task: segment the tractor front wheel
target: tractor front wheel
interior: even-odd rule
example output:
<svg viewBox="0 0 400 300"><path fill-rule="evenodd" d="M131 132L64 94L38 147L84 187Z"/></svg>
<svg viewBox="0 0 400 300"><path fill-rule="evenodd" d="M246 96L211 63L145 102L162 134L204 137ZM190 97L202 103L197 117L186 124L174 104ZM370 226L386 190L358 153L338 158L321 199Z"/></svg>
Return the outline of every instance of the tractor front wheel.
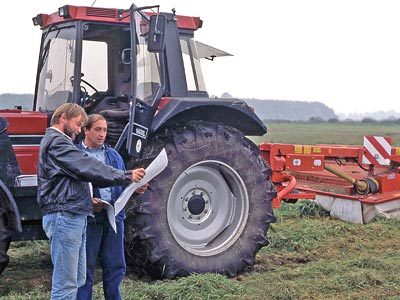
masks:
<svg viewBox="0 0 400 300"><path fill-rule="evenodd" d="M150 183L149 190L127 210L126 230L125 235L128 260L135 263L139 270L153 276L170 278L197 273L213 272L234 276L248 267L254 264L256 254L261 247L268 244L266 234L269 224L274 221L272 202L275 192L270 179L270 168L260 159L257 147L238 130L216 123L195 121L176 128L166 130L165 134L152 140L147 152L154 154L165 146L169 162L167 168Z"/></svg>

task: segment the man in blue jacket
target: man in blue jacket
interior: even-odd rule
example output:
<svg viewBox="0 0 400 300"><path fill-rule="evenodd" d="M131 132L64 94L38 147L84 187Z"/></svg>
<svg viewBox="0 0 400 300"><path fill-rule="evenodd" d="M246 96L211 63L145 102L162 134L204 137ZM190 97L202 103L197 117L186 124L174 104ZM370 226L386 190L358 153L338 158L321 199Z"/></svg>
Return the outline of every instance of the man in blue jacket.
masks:
<svg viewBox="0 0 400 300"><path fill-rule="evenodd" d="M78 289L78 299L91 299L94 280L94 271L97 259L100 259L103 275L103 287L105 299L115 300L121 299L119 287L124 277L126 269L124 250L124 222L125 214L123 209L116 217L116 234L109 222L104 208L99 199L104 200L113 204L122 192L124 187L118 186L114 186L100 189L94 187L93 194L94 216L88 218L86 250L87 258L87 268L86 281L85 285ZM94 114L89 116L88 122L84 128L85 138L77 147L98 160L119 170L125 170L125 165L120 155L112 148L108 145L104 143L107 133L107 123L104 117L98 114ZM137 190L136 193L144 193L147 187L147 185Z"/></svg>
<svg viewBox="0 0 400 300"><path fill-rule="evenodd" d="M52 114L51 127L47 129L40 145L38 172L38 201L43 213L43 228L50 241L51 255L53 267L51 299L76 299L78 287L82 286L86 280L86 232L87 216L93 214L93 205L88 182L103 187L128 184L133 181L139 181L144 175L144 168L126 172L103 163L81 151L74 145L73 140L87 120L87 116L83 108L76 104L68 103L62 105Z"/></svg>

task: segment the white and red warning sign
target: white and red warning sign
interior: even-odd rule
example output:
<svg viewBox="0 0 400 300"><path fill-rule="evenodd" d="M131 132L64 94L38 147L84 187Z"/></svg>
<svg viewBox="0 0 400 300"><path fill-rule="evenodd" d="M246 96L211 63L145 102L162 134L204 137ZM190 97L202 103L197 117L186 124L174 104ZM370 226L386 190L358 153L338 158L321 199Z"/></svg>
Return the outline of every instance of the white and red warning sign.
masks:
<svg viewBox="0 0 400 300"><path fill-rule="evenodd" d="M390 164L391 153L392 145L391 147L392 140L390 137L372 136L364 136L364 144L365 151L362 158L362 164L386 165Z"/></svg>

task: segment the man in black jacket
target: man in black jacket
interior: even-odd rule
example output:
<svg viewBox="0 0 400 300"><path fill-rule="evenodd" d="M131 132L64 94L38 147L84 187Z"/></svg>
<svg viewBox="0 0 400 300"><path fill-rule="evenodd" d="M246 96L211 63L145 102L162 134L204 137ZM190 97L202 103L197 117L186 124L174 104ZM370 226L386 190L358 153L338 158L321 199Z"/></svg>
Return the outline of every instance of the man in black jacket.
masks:
<svg viewBox="0 0 400 300"><path fill-rule="evenodd" d="M38 173L38 202L43 211L43 228L50 241L53 269L51 299L75 299L78 287L84 285L86 277L86 220L88 215L92 215L93 207L88 181L100 187L106 187L116 185L124 185L134 181L138 181L144 176L145 172L142 168L126 172L117 169L100 162L95 158L89 156L84 152L76 148L73 142L74 138L81 132L81 128L87 120L87 115L78 104L67 103L60 106L54 113L51 120L51 127L47 129L40 145Z"/></svg>

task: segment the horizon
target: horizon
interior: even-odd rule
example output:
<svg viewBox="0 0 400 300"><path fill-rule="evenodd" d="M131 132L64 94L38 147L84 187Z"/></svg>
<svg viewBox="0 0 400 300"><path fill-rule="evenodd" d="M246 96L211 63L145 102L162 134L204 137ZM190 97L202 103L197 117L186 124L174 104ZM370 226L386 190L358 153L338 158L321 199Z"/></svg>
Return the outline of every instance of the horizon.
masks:
<svg viewBox="0 0 400 300"><path fill-rule="evenodd" d="M320 101L303 101L299 100L277 99L262 99L243 97L235 97L226 92L224 92L221 96L209 95L211 99L215 97L220 98L237 98L246 101L246 100L253 101L274 101L289 102L312 103L316 103L321 104L332 110L339 120L344 120L348 119L355 120L362 120L360 119L371 117L379 121L382 120L390 120L394 118L396 119L400 118L400 112L396 112L395 110L379 110L367 112L356 112L342 113L338 112L333 108ZM33 105L33 101L34 93L13 93L7 92L9 93L0 93L0 98L7 95L18 96L28 96L32 97L32 107ZM383 114L389 116L386 118L378 116ZM0 102L0 109L10 109L8 108L2 108Z"/></svg>
<svg viewBox="0 0 400 300"><path fill-rule="evenodd" d="M197 40L233 54L235 56L218 58L213 62L202 60L202 67L209 94L220 95L226 91L239 98L282 99L302 99L297 101L321 102L332 108L338 113L369 112L378 109L400 111L397 107L400 91L397 87L400 81L400 41L396 38L400 29L400 2L393 0L380 1L376 0L329 1L307 0L302 1L288 0L281 1L263 0L253 1L249 7L234 5L228 0L210 1L163 0L160 9L168 12L174 7L180 15L200 16L205 25L194 34ZM16 0L11 2L0 2L2 27L13 30L3 30L3 45L9 45L1 48L0 63L2 70L0 74L0 92L33 93L40 39L40 30L32 25L31 18L39 13L50 13L67 3L73 5L90 6L94 0L44 0L37 2ZM111 3L104 0L96 0L95 7L128 7L132 1L116 0ZM148 5L147 0L134 1L138 5ZM18 12L16 21L15 7L24 7Z"/></svg>

